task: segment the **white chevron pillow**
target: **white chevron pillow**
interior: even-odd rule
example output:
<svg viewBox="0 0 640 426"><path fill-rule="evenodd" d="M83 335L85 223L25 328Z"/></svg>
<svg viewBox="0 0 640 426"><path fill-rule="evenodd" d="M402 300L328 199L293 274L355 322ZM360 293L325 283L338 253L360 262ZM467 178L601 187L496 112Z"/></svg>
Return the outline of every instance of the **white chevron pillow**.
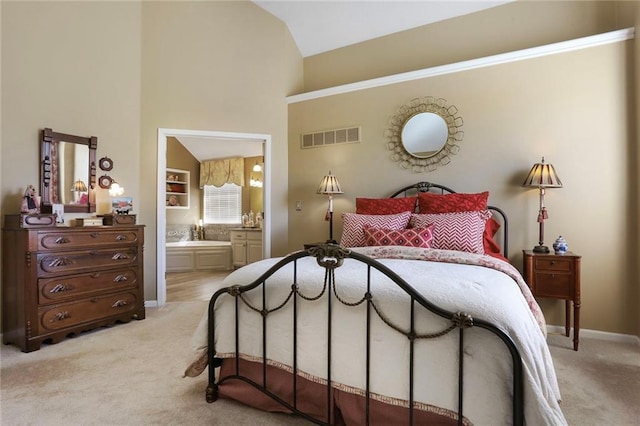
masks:
<svg viewBox="0 0 640 426"><path fill-rule="evenodd" d="M464 251L474 253L485 254L483 242L483 235L486 222L492 216L491 212L487 210L481 211L457 212L435 214L413 214L410 220L410 227L424 227L433 223L433 235L432 248L450 250Z"/></svg>
<svg viewBox="0 0 640 426"><path fill-rule="evenodd" d="M366 246L366 239L363 227L366 225L376 228L381 228L389 230L400 230L406 228L412 213L408 211L397 214L385 215L365 215L353 213L343 213L343 230L340 243L343 247L362 247Z"/></svg>

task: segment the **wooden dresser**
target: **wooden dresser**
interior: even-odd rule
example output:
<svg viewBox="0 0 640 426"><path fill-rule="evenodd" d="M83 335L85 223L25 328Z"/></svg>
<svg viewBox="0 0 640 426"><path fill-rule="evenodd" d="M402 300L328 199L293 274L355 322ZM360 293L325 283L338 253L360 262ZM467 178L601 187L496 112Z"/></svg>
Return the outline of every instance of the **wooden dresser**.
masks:
<svg viewBox="0 0 640 426"><path fill-rule="evenodd" d="M56 344L68 335L119 322L129 322L132 318L145 319L143 285L143 259L144 225L78 227L22 227L21 223L6 216L2 234L3 253L2 284L2 317L3 339L5 344L14 344L26 352L37 351L45 340Z"/></svg>

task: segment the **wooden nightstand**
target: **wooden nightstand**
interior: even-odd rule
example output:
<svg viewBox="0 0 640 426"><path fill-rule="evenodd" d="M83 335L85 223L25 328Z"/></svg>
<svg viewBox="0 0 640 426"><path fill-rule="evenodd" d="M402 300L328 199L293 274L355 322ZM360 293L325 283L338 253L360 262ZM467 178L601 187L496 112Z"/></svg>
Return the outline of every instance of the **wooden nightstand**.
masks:
<svg viewBox="0 0 640 426"><path fill-rule="evenodd" d="M580 272L581 256L571 252L561 255L556 255L552 253L535 253L530 250L523 250L524 260L524 277L534 296L561 299L565 299L565 336L570 336L570 302L573 302L573 320L574 324L573 343L574 350L578 351L580 320Z"/></svg>

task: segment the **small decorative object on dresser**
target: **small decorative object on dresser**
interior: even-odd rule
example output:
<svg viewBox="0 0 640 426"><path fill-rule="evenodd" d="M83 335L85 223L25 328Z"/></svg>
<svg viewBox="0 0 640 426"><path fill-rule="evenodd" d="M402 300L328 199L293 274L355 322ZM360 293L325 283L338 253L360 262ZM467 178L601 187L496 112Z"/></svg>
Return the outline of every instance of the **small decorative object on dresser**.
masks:
<svg viewBox="0 0 640 426"><path fill-rule="evenodd" d="M26 228L16 221L14 215L6 215L2 234L3 253L2 264L2 321L3 343L17 345L24 353L38 350L43 342L57 343L69 335L119 322L129 322L132 318L145 319L143 271L144 226L123 226L118 228L98 227L56 227L54 216L48 214L52 225Z"/></svg>
<svg viewBox="0 0 640 426"><path fill-rule="evenodd" d="M571 252L566 251L562 254L537 253L531 250L523 250L524 260L524 277L534 296L539 297L565 299L565 334L568 338L570 334L570 302L573 302L573 348L577 352L579 341L580 315L581 302L580 297L580 274L581 256Z"/></svg>
<svg viewBox="0 0 640 426"><path fill-rule="evenodd" d="M554 251L556 255L564 254L566 253L568 249L568 245L565 239L561 236L559 236L556 240L553 245Z"/></svg>
<svg viewBox="0 0 640 426"><path fill-rule="evenodd" d="M21 206L21 213L40 213L40 201L37 195L35 187L32 185L28 185L25 190Z"/></svg>

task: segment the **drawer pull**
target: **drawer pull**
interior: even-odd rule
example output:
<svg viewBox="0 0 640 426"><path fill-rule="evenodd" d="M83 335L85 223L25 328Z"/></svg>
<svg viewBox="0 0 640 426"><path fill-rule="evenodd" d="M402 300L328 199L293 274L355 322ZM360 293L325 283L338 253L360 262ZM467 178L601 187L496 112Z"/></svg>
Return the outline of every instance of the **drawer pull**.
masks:
<svg viewBox="0 0 640 426"><path fill-rule="evenodd" d="M93 232L89 235L93 238L98 238L100 235L101 234L97 232Z"/></svg>
<svg viewBox="0 0 640 426"><path fill-rule="evenodd" d="M127 254L122 253L117 253L112 256L112 260L125 260L130 258L126 255Z"/></svg>
<svg viewBox="0 0 640 426"><path fill-rule="evenodd" d="M64 283L60 283L56 285L48 292L53 293L58 293L66 291L70 291L74 288L70 285Z"/></svg>
<svg viewBox="0 0 640 426"><path fill-rule="evenodd" d="M117 235L115 239L117 240L115 241L123 241L127 240L127 237L124 235L118 234L120 235Z"/></svg>
<svg viewBox="0 0 640 426"><path fill-rule="evenodd" d="M128 278L124 275L118 275L112 280L115 282L121 282L128 281Z"/></svg>
<svg viewBox="0 0 640 426"><path fill-rule="evenodd" d="M97 273L94 273L90 275L92 279L93 277L94 279L100 277L101 273L100 275L100 272L95 272Z"/></svg>
<svg viewBox="0 0 640 426"><path fill-rule="evenodd" d="M70 314L66 311L62 311L55 314L55 315L48 321L52 323L53 322L65 320L65 319L70 318Z"/></svg>
<svg viewBox="0 0 640 426"><path fill-rule="evenodd" d="M71 242L68 238L64 237L59 237L54 241L56 245L57 244L66 244Z"/></svg>
<svg viewBox="0 0 640 426"><path fill-rule="evenodd" d="M550 265L555 265L556 263L555 259L554 261L553 259L550 263L552 264Z"/></svg>
<svg viewBox="0 0 640 426"><path fill-rule="evenodd" d="M48 266L50 267L54 267L65 266L73 264L74 262L70 259L66 257L62 257L60 258L56 258L52 261L50 262Z"/></svg>
<svg viewBox="0 0 640 426"><path fill-rule="evenodd" d="M121 300L117 300L112 306L114 308L125 306L127 305L127 302L123 300L119 299Z"/></svg>

